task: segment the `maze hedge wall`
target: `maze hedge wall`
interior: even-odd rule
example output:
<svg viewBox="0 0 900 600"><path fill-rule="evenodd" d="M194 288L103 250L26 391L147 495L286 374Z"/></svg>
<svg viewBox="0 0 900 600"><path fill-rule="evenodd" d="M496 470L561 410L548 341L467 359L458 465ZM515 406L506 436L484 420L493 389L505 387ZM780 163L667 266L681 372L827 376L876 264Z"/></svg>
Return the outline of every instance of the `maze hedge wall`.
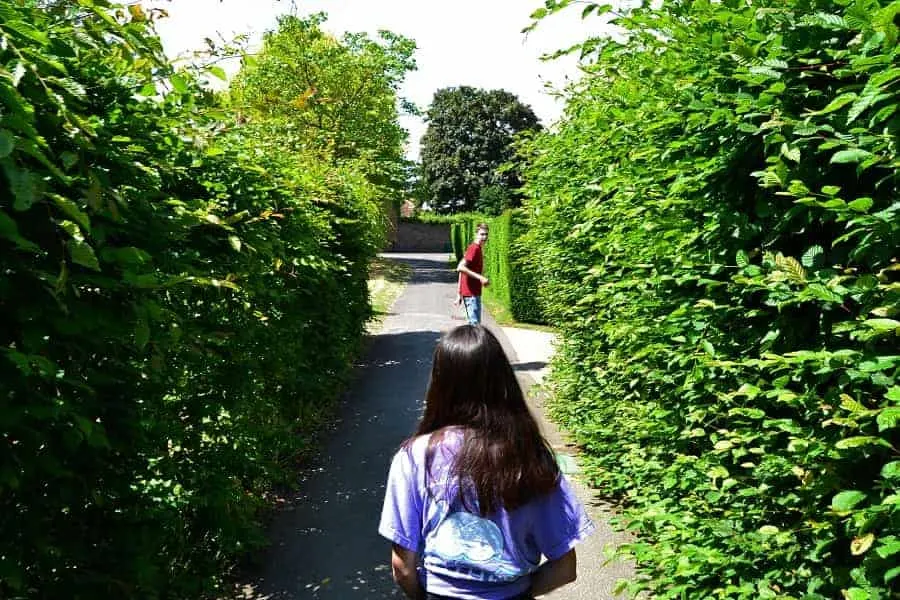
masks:
<svg viewBox="0 0 900 600"><path fill-rule="evenodd" d="M586 449L587 472L601 491L624 502L623 524L639 535L627 548L640 565L640 578L626 587L662 598L846 598L852 600L896 598L900 573L900 227L898 134L900 130L900 3L883 0L802 1L674 0L620 14L592 4L579 9L613 19L623 36L582 44L590 74L571 93L559 131L540 135L528 149L527 206L533 216L528 236L551 320L561 329L563 342L553 368L558 395L554 411ZM535 17L570 3L550 2Z"/></svg>
<svg viewBox="0 0 900 600"><path fill-rule="evenodd" d="M30 2L0 1L0 314L0 598L198 598L213 592L225 567L262 540L257 515L266 495L309 442L309 434L341 381L369 313L366 283L367 264L382 242L376 189L353 168L319 157L282 152L251 126L240 127L191 74L170 69L143 10L84 0L39 9Z"/></svg>

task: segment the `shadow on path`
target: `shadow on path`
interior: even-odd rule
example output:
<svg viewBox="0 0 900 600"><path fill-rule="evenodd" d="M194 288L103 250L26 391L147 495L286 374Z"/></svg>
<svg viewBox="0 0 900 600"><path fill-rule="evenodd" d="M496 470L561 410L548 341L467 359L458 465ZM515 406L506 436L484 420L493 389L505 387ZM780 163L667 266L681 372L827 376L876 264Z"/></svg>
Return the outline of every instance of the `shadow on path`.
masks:
<svg viewBox="0 0 900 600"><path fill-rule="evenodd" d="M425 254L390 253L383 256L413 268L408 287L386 315L381 334L372 337L367 353L358 363L355 378L338 410L341 418L332 431L319 459L304 471L287 507L279 511L269 531L271 542L256 576L231 598L249 600L360 600L404 597L392 580L389 563L389 543L378 535L377 529L390 460L402 441L408 437L417 423L428 383L434 348L442 333L462 323L454 304L457 276L445 253ZM509 341L489 315L485 315L486 324L496 333L511 359L515 355ZM543 362L519 365L520 376L527 377L525 370L543 366Z"/></svg>
<svg viewBox="0 0 900 600"><path fill-rule="evenodd" d="M413 269L410 283L455 283L457 279L457 274L455 270L455 263L451 264L449 260L449 254L438 254L425 257L421 255L397 253L381 255L409 266Z"/></svg>
<svg viewBox="0 0 900 600"><path fill-rule="evenodd" d="M282 600L293 599L357 599L402 598L401 594L392 580L389 565L389 543L377 534L386 478L391 458L401 442L411 434L418 419L431 367L431 355L441 332L436 330L383 334L374 337L366 355L357 367L357 374L340 409L341 417L319 460L304 472L289 507L278 513L270 529L271 546L264 557L264 567L256 581L245 587L239 598Z"/></svg>
<svg viewBox="0 0 900 600"><path fill-rule="evenodd" d="M544 369L547 367L548 363L544 361L533 361L531 362L520 362L513 364L513 369L518 372L519 371L534 371Z"/></svg>

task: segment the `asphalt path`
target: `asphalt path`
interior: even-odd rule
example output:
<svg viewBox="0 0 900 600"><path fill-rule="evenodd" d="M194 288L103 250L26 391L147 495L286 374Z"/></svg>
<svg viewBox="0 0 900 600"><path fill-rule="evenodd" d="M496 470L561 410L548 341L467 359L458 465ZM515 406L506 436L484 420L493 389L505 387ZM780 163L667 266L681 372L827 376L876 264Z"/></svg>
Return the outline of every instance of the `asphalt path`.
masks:
<svg viewBox="0 0 900 600"><path fill-rule="evenodd" d="M401 443L411 434L419 417L429 376L433 350L442 333L464 322L453 302L456 290L456 273L450 269L447 253L387 255L413 268L411 280L384 320L380 334L373 336L364 358L358 363L354 379L341 404L339 420L327 440L320 456L301 476L298 489L276 515L270 527L271 546L263 556L258 575L237 591L236 598L260 600L360 600L404 597L390 578L389 543L376 533L390 460ZM572 595L560 590L547 598L605 598L614 582L603 582L604 594L590 579L582 577ZM484 323L495 332L512 360L516 353L499 327L487 315Z"/></svg>

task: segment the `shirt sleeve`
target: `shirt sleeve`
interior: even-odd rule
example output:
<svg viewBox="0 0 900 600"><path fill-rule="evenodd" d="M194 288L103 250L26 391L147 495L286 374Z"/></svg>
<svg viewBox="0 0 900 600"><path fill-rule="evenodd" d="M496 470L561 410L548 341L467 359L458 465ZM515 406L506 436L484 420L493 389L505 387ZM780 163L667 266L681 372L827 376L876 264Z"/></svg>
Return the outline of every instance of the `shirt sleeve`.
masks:
<svg viewBox="0 0 900 600"><path fill-rule="evenodd" d="M480 247L476 244L470 244L467 249L465 253L464 258L467 263L472 263L475 259L477 253Z"/></svg>
<svg viewBox="0 0 900 600"><path fill-rule="evenodd" d="M404 447L394 456L388 477L384 502L378 532L384 537L412 552L418 552L422 543L422 511L415 473L409 452Z"/></svg>
<svg viewBox="0 0 900 600"><path fill-rule="evenodd" d="M561 475L558 487L541 501L540 513L537 517L534 538L540 552L550 560L556 560L565 554L594 531L595 526L588 516L564 475Z"/></svg>

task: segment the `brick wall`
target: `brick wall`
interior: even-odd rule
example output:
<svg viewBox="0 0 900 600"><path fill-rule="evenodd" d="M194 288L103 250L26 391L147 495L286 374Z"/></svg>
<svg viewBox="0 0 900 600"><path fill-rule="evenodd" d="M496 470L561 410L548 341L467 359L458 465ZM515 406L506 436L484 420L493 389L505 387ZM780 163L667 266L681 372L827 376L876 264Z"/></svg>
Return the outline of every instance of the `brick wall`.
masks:
<svg viewBox="0 0 900 600"><path fill-rule="evenodd" d="M395 240L389 244L388 251L401 252L450 252L450 224L429 224L400 221L397 225Z"/></svg>

